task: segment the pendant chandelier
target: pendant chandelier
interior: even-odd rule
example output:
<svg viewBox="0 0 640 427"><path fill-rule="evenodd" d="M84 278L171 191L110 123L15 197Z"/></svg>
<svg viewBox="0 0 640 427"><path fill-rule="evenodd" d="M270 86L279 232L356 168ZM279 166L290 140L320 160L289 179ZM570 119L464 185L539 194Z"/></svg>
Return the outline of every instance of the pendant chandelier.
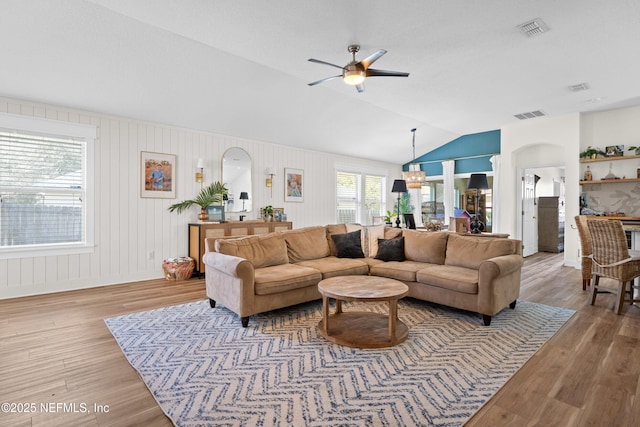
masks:
<svg viewBox="0 0 640 427"><path fill-rule="evenodd" d="M424 171L422 171L419 164L415 162L416 158L415 153L415 136L416 128L414 128L410 131L413 133L413 139L412 143L413 149L413 162L409 164L409 171L403 173L403 178L406 182L407 188L410 189L420 189L426 180L426 175Z"/></svg>

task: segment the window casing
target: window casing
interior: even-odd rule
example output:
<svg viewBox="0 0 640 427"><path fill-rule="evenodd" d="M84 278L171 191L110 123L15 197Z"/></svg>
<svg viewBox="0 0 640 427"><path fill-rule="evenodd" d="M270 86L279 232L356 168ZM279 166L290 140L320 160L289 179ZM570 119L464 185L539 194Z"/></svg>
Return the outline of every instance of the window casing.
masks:
<svg viewBox="0 0 640 427"><path fill-rule="evenodd" d="M381 175L341 171L336 171L336 223L360 223L364 225L370 225L374 223L374 217L383 216L386 211L386 177Z"/></svg>
<svg viewBox="0 0 640 427"><path fill-rule="evenodd" d="M1 114L0 119L0 258L10 258L66 254L88 252L93 248L93 181L90 170L96 127L34 118Z"/></svg>

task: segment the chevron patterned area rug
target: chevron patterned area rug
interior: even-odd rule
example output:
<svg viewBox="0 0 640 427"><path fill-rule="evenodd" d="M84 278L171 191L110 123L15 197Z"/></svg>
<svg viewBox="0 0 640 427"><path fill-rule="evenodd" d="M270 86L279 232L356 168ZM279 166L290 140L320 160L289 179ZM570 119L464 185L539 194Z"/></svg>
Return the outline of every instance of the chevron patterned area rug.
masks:
<svg viewBox="0 0 640 427"><path fill-rule="evenodd" d="M494 395L506 382L574 313L570 310L520 301L514 311L507 308L494 317L490 327L484 327L479 315L406 298L399 302L399 317L410 328L407 340L396 347L381 349L357 349L330 343L319 334L316 326L321 318L321 300L250 317L249 328L242 328L238 317L223 307L211 309L207 300L106 319L107 324L132 366L137 370L167 416L179 426L460 426ZM386 303L344 303L344 310L368 310L387 313Z"/></svg>

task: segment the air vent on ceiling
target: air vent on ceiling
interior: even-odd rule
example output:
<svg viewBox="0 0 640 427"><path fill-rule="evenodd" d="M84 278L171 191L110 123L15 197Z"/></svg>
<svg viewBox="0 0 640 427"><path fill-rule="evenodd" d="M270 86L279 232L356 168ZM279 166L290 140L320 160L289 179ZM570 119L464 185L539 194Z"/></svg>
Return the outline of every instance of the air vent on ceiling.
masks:
<svg viewBox="0 0 640 427"><path fill-rule="evenodd" d="M519 118L517 119L522 120L534 118L543 116L547 115L542 111L541 110L537 110L535 111L522 113L514 115L514 117Z"/></svg>
<svg viewBox="0 0 640 427"><path fill-rule="evenodd" d="M570 91L575 92L583 91L586 90L590 89L590 88L587 83L582 83L574 85L568 87Z"/></svg>
<svg viewBox="0 0 640 427"><path fill-rule="evenodd" d="M538 18L531 20L517 26L527 37L532 37L537 36L549 30L548 26L543 22L541 18Z"/></svg>

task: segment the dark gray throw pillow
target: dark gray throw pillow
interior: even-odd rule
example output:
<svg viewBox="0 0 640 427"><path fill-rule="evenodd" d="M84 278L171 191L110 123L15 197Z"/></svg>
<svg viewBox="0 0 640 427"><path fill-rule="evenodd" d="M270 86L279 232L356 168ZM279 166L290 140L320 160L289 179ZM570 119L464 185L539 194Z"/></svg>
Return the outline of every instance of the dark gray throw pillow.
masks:
<svg viewBox="0 0 640 427"><path fill-rule="evenodd" d="M400 238L388 239L378 239L378 251L374 259L379 259L385 261L405 261L404 246L404 237L398 237Z"/></svg>
<svg viewBox="0 0 640 427"><path fill-rule="evenodd" d="M331 237L336 247L336 256L339 258L364 258L364 255L361 244L361 229L353 232L333 235Z"/></svg>

